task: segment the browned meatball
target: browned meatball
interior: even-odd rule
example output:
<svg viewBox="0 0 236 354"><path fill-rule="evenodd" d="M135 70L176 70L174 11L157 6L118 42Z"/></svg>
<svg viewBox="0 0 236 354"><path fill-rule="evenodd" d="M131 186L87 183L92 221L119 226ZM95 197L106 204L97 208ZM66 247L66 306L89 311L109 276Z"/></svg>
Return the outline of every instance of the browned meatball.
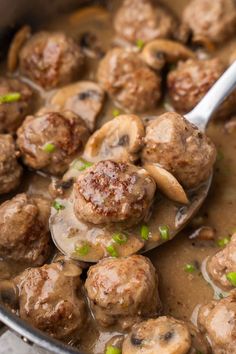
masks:
<svg viewBox="0 0 236 354"><path fill-rule="evenodd" d="M20 194L0 205L0 256L6 259L10 259L19 262L23 262L32 265L40 265L48 258L50 250L50 239L48 222L50 211L50 203L46 200L40 197L30 197L25 194Z"/></svg>
<svg viewBox="0 0 236 354"><path fill-rule="evenodd" d="M69 111L65 111L61 113L49 112L36 114L35 116L28 116L20 127L17 132L17 143L22 155L24 163L31 168L41 170L56 175L64 173L75 156L83 147L89 135L88 130L84 123L76 114Z"/></svg>
<svg viewBox="0 0 236 354"><path fill-rule="evenodd" d="M156 163L160 164L165 169L174 175L181 184L187 188L192 188L196 187L210 176L216 156L216 150L211 140L196 127L190 123L183 117L177 113L171 112L173 113L166 113L151 121L148 125L146 130L145 145L142 154L142 158L143 162Z"/></svg>
<svg viewBox="0 0 236 354"><path fill-rule="evenodd" d="M0 104L0 132L8 132L12 133L16 131L16 130L20 125L27 114L29 114L32 109L33 103L33 91L29 86L18 79L9 78L1 77L0 80L0 96L3 96L15 93L19 94L19 98L13 100L13 101Z"/></svg>
<svg viewBox="0 0 236 354"><path fill-rule="evenodd" d="M234 234L231 240L227 246L222 250L218 252L212 257L211 258L208 263L208 270L211 277L216 283L219 286L227 290L228 289L229 290L233 288L233 286L227 278L227 274L234 272L236 273L236 234Z"/></svg>
<svg viewBox="0 0 236 354"><path fill-rule="evenodd" d="M116 15L114 20L114 24L115 30L118 36L130 42L134 43L138 40L143 40L141 41L147 42L156 38L167 38L173 35L176 28L176 21L172 14L162 5L157 3L153 0L124 0Z"/></svg>
<svg viewBox="0 0 236 354"><path fill-rule="evenodd" d="M218 301L213 301L206 305L201 308L199 312L198 320L202 333L209 338L214 354L236 354L236 290L234 290L225 298Z"/></svg>
<svg viewBox="0 0 236 354"><path fill-rule="evenodd" d="M193 60L191 59L185 62L180 62L177 67L168 74L168 90L170 99L175 109L180 113L186 113L191 111L198 103L226 69L224 64L217 57L216 59L204 60ZM236 91L235 91L226 99L217 111L216 116L218 118L226 118L231 114L236 111L235 105Z"/></svg>
<svg viewBox="0 0 236 354"><path fill-rule="evenodd" d="M136 224L147 216L154 197L156 186L153 180L145 170L127 163L117 162L109 160L105 160L97 163L80 175L74 185L75 200L74 205L74 209L77 217L88 222L95 224L122 222L126 225L131 225Z"/></svg>
<svg viewBox="0 0 236 354"><path fill-rule="evenodd" d="M20 52L19 57L20 72L39 85L46 89L51 89L74 81L80 73L83 66L83 56L79 46L75 43L73 39L60 32L51 33L47 32L39 32L31 37L25 44Z"/></svg>
<svg viewBox="0 0 236 354"><path fill-rule="evenodd" d="M148 354L152 353L175 354L196 354L203 353L207 354L209 351L208 345L206 341L203 337L193 325L176 319L175 318L163 316L156 319L150 319L133 326L131 332L125 339L122 348L122 354Z"/></svg>
<svg viewBox="0 0 236 354"><path fill-rule="evenodd" d="M184 11L183 16L183 21L189 26L192 31L195 38L199 38L204 37L215 43L220 43L226 40L236 32L236 6L234 0L219 0L215 1L209 0L192 0L188 5Z"/></svg>
<svg viewBox="0 0 236 354"><path fill-rule="evenodd" d="M15 149L15 144L13 139L11 135L5 134L6 135L0 134L0 194L8 193L16 188L19 184L21 179L22 171L22 167L18 164L17 159L17 153Z"/></svg>
<svg viewBox="0 0 236 354"><path fill-rule="evenodd" d="M134 255L126 258L108 258L104 259L94 266L90 267L85 285L91 304L92 310L96 319L101 326L107 326L117 324L123 329L127 328L144 317L148 317L155 316L159 310L158 281L157 275L155 269L149 259L140 255Z"/></svg>
<svg viewBox="0 0 236 354"><path fill-rule="evenodd" d="M158 102L161 96L161 81L160 76L150 69L138 56L136 52L120 48L115 48L110 50L100 63L97 74L98 80L103 88L118 105L128 112L142 112L153 109Z"/></svg>
<svg viewBox="0 0 236 354"><path fill-rule="evenodd" d="M61 339L68 339L76 332L81 331L86 322L86 310L85 303L81 294L81 284L80 277L81 269L76 265L71 262L62 260L39 268L30 268L26 270L19 276L15 278L15 282L18 286L19 290L19 313L20 317L39 329L56 338Z"/></svg>

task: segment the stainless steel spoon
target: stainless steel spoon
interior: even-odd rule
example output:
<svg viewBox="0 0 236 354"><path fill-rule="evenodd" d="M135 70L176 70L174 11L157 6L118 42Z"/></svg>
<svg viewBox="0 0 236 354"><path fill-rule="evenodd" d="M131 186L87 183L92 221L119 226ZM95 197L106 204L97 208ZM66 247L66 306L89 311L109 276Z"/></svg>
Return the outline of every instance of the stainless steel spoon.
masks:
<svg viewBox="0 0 236 354"><path fill-rule="evenodd" d="M118 245L114 245L119 256L126 256L133 253L140 252L146 252L173 238L187 224L200 208L208 194L212 179L212 175L207 182L191 193L189 197L190 203L184 206L176 203L164 197L156 200L150 220L148 223L149 231L149 239L144 242L140 237L140 225L130 230L120 230L128 233L128 240L126 244ZM59 212L53 210L50 219L50 229L55 244L61 252L72 258L89 262L96 262L107 255L107 246L113 246L112 241L112 234L117 231L116 226L107 228L109 227L90 225L79 221L75 216L73 210L73 193L72 193L65 199L59 200L65 208ZM236 62L234 62L214 85L196 107L184 117L197 126L200 130L204 131L213 113L223 101L233 90L236 86ZM80 254L75 252L76 246L85 242L89 244L89 250L85 247ZM161 233L161 229L165 230L165 238Z"/></svg>

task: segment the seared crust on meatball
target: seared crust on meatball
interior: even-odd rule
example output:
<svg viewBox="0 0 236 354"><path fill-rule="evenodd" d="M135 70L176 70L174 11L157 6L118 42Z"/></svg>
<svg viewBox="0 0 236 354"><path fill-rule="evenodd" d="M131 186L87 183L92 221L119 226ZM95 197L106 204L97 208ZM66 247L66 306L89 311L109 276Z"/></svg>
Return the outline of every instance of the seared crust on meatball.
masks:
<svg viewBox="0 0 236 354"><path fill-rule="evenodd" d="M222 74L226 70L225 66L220 59L216 58L215 59L205 60L195 60L191 59L184 62L180 62L175 69L169 72L167 81L169 96L172 104L176 111L183 114L191 111L200 101ZM215 115L218 118L226 118L231 114L236 111L235 104L236 92L235 90L221 105Z"/></svg>
<svg viewBox="0 0 236 354"><path fill-rule="evenodd" d="M173 354L202 353L208 354L208 346L206 341L192 324L169 317L163 316L156 319L150 319L144 322L142 322L133 326L131 331L124 341L122 348L122 354L148 354L152 353Z"/></svg>
<svg viewBox="0 0 236 354"><path fill-rule="evenodd" d="M87 292L95 318L100 325L106 327L110 325L117 324L123 329L128 328L144 317L151 317L157 314L160 305L158 291L158 279L155 269L149 259L140 255L133 255L125 258L107 258L102 260L97 264L91 267L88 272L88 276L85 285Z"/></svg>
<svg viewBox="0 0 236 354"><path fill-rule="evenodd" d="M127 163L106 160L97 163L80 175L74 185L74 195L75 193L74 209L77 217L85 221L95 224L110 223L118 222L128 225L132 225L136 224L147 216L152 203L156 187L155 182L145 170Z"/></svg>
<svg viewBox="0 0 236 354"><path fill-rule="evenodd" d="M18 285L19 293L19 313L20 317L39 329L58 339L69 339L77 331L81 331L86 322L86 312L85 303L81 294L81 284L80 277L81 269L76 265L71 262L59 261L58 262L43 266L39 268L29 268L16 278L14 282Z"/></svg>
<svg viewBox="0 0 236 354"><path fill-rule="evenodd" d="M80 152L88 138L89 134L88 130L83 121L76 114L69 111L65 111L60 113L56 112L49 112L36 114L35 116L28 116L17 132L17 143L22 155L24 163L31 168L45 171L54 175L59 175L65 172L70 163L78 152Z"/></svg>
<svg viewBox="0 0 236 354"><path fill-rule="evenodd" d="M165 169L174 175L181 184L187 188L192 188L196 187L210 176L216 156L216 149L210 139L195 126L188 122L185 118L178 114L173 112L171 113L166 113L151 121L148 125L146 130L145 145L142 154L142 158L143 162L158 163Z"/></svg>
<svg viewBox="0 0 236 354"><path fill-rule="evenodd" d="M221 43L226 40L230 38L236 31L236 6L234 0L219 0L215 1L209 0L192 0L185 9L183 15L183 22L189 26L192 31L195 38L199 37L206 38L213 42L217 43Z"/></svg>
<svg viewBox="0 0 236 354"><path fill-rule="evenodd" d="M77 79L82 69L84 60L83 55L78 45L74 41L73 39L60 32L51 33L47 32L39 32L32 36L23 47L19 55L19 65L21 73L39 85L46 89L51 89L71 82Z"/></svg>
<svg viewBox="0 0 236 354"><path fill-rule="evenodd" d="M235 354L236 346L236 290L230 292L229 296L225 298L218 301L213 301L206 305L201 307L199 313L198 319L199 327L202 333L209 338L214 354Z"/></svg>
<svg viewBox="0 0 236 354"><path fill-rule="evenodd" d="M227 290L228 289L229 290L233 288L232 284L231 284L227 278L227 274L232 272L236 272L236 234L234 234L231 239L231 240L227 246L222 250L218 252L209 260L208 265L208 271L211 277L216 284L221 287Z"/></svg>
<svg viewBox="0 0 236 354"><path fill-rule="evenodd" d="M26 115L28 115L32 109L33 103L33 92L31 88L25 83L16 78L12 78L0 77L0 96L9 94L10 93L19 93L20 95L18 100L12 102L4 103L0 104L0 132L4 132L14 133L20 125L24 119Z"/></svg>
<svg viewBox="0 0 236 354"><path fill-rule="evenodd" d="M15 148L15 144L13 139L11 135L5 134L6 135L0 134L0 194L8 193L16 188L19 184L21 179L22 173L22 167L18 164L17 159L17 154Z"/></svg>
<svg viewBox="0 0 236 354"><path fill-rule="evenodd" d="M152 0L124 0L116 15L114 20L114 24L115 30L118 36L130 42L134 43L138 40L144 41L145 43L152 40L156 38L167 38L172 36L175 31L177 23L174 17L168 9Z"/></svg>
<svg viewBox="0 0 236 354"><path fill-rule="evenodd" d="M103 88L116 103L119 106L128 112L142 112L150 110L156 106L161 96L161 77L153 71L138 57L137 53L126 49L118 48L114 48L107 53L100 63L97 75L99 82Z"/></svg>
<svg viewBox="0 0 236 354"><path fill-rule="evenodd" d="M41 197L30 197L25 194L19 194L0 205L0 256L5 259L10 259L19 262L27 263L31 265L40 265L47 260L50 252L50 239L48 223L50 212L50 203Z"/></svg>

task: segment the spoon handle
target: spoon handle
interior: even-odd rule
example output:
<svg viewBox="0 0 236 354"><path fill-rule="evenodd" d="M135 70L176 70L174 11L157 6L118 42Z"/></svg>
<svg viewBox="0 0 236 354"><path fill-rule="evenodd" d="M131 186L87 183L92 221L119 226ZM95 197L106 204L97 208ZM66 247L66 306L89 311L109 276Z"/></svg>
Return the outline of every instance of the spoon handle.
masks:
<svg viewBox="0 0 236 354"><path fill-rule="evenodd" d="M185 118L197 126L200 130L204 131L210 118L214 112L229 94L233 91L236 86L236 60L230 66L224 73L216 82L208 92L192 111L185 115Z"/></svg>

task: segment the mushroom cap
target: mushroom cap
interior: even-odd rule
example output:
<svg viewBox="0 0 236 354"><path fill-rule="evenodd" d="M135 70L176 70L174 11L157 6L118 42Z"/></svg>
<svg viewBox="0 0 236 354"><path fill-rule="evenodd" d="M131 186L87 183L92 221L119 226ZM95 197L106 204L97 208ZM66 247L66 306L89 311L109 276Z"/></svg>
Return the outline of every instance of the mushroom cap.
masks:
<svg viewBox="0 0 236 354"><path fill-rule="evenodd" d="M95 128L97 118L103 107L104 102L105 98L105 94L102 88L97 84L91 81L79 81L79 82L69 85L57 90L54 94L50 99L48 103L49 107L55 110L68 110L72 111L82 118L90 131L93 131Z"/></svg>
<svg viewBox="0 0 236 354"><path fill-rule="evenodd" d="M134 325L132 329L130 334L125 338L122 348L122 354L152 354L156 353L167 354L186 354L191 348L191 335L186 324L173 318L164 316L156 319L151 319L141 323Z"/></svg>
<svg viewBox="0 0 236 354"><path fill-rule="evenodd" d="M129 114L130 115L121 115L106 123L90 137L85 147L84 153L84 157L90 161L97 162L103 160L110 159L120 161L135 162L139 156L138 154L142 147L143 139L145 132L143 122L138 116Z"/></svg>

